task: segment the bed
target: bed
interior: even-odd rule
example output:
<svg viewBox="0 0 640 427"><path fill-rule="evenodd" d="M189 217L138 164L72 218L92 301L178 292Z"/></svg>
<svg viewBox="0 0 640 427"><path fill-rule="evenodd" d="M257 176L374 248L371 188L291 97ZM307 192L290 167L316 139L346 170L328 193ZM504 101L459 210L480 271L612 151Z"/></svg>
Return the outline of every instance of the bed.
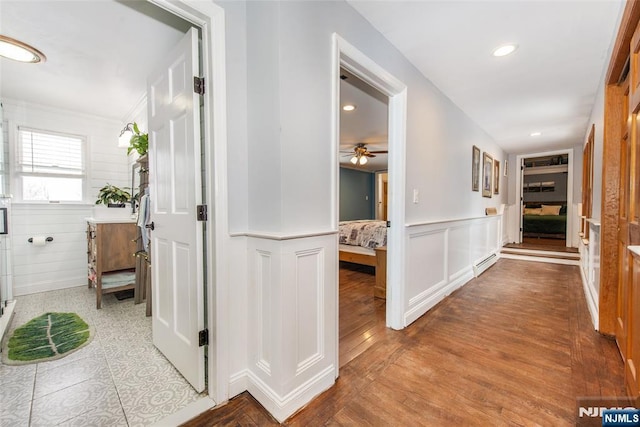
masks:
<svg viewBox="0 0 640 427"><path fill-rule="evenodd" d="M567 222L566 205L562 202L554 204L527 203L524 210L523 219L523 237L532 237L566 239L566 226Z"/></svg>
<svg viewBox="0 0 640 427"><path fill-rule="evenodd" d="M386 298L386 259L387 225L386 221L368 220L357 220L353 221L341 221L339 224L339 260L357 264L375 267L376 284L374 288L374 297Z"/></svg>

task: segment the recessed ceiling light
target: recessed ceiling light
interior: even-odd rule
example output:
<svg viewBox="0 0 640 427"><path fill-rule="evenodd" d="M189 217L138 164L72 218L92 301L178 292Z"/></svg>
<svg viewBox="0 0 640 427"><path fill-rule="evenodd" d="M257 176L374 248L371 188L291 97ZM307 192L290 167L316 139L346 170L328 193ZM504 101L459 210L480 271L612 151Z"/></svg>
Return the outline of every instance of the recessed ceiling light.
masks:
<svg viewBox="0 0 640 427"><path fill-rule="evenodd" d="M46 58L44 54L31 46L27 44L6 36L0 35L0 56L21 62L32 63L45 62Z"/></svg>
<svg viewBox="0 0 640 427"><path fill-rule="evenodd" d="M348 112L353 111L357 108L355 105L351 104L347 104L342 107L343 110Z"/></svg>
<svg viewBox="0 0 640 427"><path fill-rule="evenodd" d="M508 55L516 51L519 45L515 44L506 44L496 48L493 52L493 56L500 57Z"/></svg>
<svg viewBox="0 0 640 427"><path fill-rule="evenodd" d="M529 135L532 137L537 137L542 135L542 132L536 131L538 132L533 132Z"/></svg>

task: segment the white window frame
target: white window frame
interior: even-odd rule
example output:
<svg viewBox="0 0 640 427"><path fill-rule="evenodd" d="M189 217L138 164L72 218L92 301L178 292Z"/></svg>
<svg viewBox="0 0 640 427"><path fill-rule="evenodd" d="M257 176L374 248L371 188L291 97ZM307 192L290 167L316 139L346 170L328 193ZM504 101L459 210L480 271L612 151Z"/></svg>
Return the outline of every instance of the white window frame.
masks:
<svg viewBox="0 0 640 427"><path fill-rule="evenodd" d="M19 125L14 127L15 134L13 138L10 138L13 143L10 168L11 172L11 186L14 200L16 203L35 204L87 204L89 187L89 176L88 172L89 160L89 138L85 135L57 131L28 126ZM20 154L21 144L20 139L21 131L26 131L58 136L77 138L82 141L82 152L83 170L81 175L63 174L31 173L22 172L20 166ZM82 181L82 199L77 201L37 200L23 200L22 176L36 176L49 177L72 178L80 178Z"/></svg>

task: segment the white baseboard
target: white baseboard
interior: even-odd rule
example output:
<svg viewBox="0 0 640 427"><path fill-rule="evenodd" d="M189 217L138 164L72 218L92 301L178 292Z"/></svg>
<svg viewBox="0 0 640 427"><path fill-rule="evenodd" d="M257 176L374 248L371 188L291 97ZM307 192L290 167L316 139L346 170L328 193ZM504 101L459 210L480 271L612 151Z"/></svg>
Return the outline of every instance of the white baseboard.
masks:
<svg viewBox="0 0 640 427"><path fill-rule="evenodd" d="M582 268L579 268L583 285L584 294L591 317L594 328L597 332L599 329L598 301L596 301L595 296L585 276Z"/></svg>
<svg viewBox="0 0 640 427"><path fill-rule="evenodd" d="M457 278L451 281L450 283L431 293L404 314L405 327L413 322L457 289L461 287L474 278L472 266L470 266L451 276Z"/></svg>
<svg viewBox="0 0 640 427"><path fill-rule="evenodd" d="M248 389L248 373L249 371L245 369L234 374L230 376L229 383L229 398L234 397L242 393Z"/></svg>
<svg viewBox="0 0 640 427"><path fill-rule="evenodd" d="M48 281L25 285L16 285L14 276L14 281L13 296L19 296L33 294L76 287L87 286L87 278L83 275L78 277L56 281Z"/></svg>
<svg viewBox="0 0 640 427"><path fill-rule="evenodd" d="M335 365L330 365L319 373L284 396L280 396L274 390L251 371L247 371L248 384L248 392L273 416L280 422L284 422L288 418L309 402L315 397L329 388L335 383Z"/></svg>

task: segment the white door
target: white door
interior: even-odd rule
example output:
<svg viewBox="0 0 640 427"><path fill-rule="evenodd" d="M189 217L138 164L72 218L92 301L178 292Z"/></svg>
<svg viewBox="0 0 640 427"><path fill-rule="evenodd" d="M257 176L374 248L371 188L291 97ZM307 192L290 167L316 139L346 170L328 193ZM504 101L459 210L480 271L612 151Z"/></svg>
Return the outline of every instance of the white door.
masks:
<svg viewBox="0 0 640 427"><path fill-rule="evenodd" d="M199 331L204 329L203 264L202 222L196 221L197 205L201 203L200 118L199 95L194 92L194 76L198 76L198 32L193 27L147 80L148 95L151 219L153 226L151 233L153 343L195 388L199 393L205 386L204 347L199 346Z"/></svg>

